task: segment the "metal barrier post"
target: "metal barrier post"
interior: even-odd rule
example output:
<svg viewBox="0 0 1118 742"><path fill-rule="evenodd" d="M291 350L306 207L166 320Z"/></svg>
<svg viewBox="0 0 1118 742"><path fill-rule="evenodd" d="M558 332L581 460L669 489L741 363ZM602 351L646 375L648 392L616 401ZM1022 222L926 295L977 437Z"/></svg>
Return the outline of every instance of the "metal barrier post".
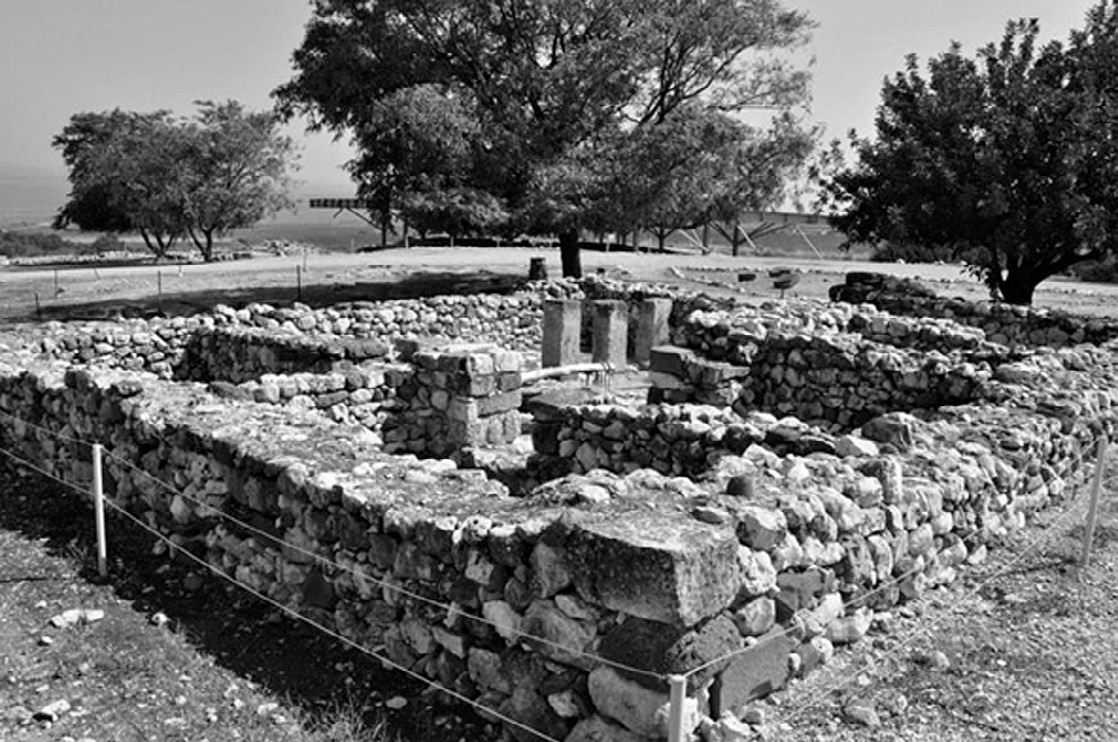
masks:
<svg viewBox="0 0 1118 742"><path fill-rule="evenodd" d="M686 696L687 680L685 676L673 675L669 677L670 691L670 705L668 725L668 742L684 742L685 736L683 708Z"/></svg>
<svg viewBox="0 0 1118 742"><path fill-rule="evenodd" d="M102 466L102 445L96 443L92 445L93 489L95 524L97 544L97 552L98 572L101 578L107 578L107 549L105 529Z"/></svg>

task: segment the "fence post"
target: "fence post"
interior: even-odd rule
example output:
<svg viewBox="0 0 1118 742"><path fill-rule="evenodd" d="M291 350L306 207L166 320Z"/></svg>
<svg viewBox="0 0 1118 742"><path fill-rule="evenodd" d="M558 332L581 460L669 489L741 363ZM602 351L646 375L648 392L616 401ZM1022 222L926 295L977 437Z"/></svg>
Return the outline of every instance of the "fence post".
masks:
<svg viewBox="0 0 1118 742"><path fill-rule="evenodd" d="M673 675L669 677L670 693L670 704L668 724L668 742L684 742L685 736L683 706L686 697L687 677L680 675Z"/></svg>
<svg viewBox="0 0 1118 742"><path fill-rule="evenodd" d="M102 468L102 445L95 443L92 447L93 489L95 525L97 544L97 553L98 573L102 579L107 578L107 549L105 529Z"/></svg>
<svg viewBox="0 0 1118 742"><path fill-rule="evenodd" d="M1105 469L1108 444L1107 438L1104 434L1100 439L1098 445L1095 470L1092 485L1082 554L1080 562L1082 566L1086 567L1089 561L1094 532L1096 527L1102 479Z"/></svg>
<svg viewBox="0 0 1118 742"><path fill-rule="evenodd" d="M302 302L302 267L297 264L296 267L297 291L297 301Z"/></svg>

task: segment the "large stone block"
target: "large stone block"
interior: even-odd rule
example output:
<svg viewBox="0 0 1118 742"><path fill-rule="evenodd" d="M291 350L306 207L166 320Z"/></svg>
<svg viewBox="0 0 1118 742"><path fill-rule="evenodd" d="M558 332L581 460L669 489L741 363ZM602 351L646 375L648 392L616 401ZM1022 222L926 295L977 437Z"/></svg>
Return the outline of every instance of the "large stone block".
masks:
<svg viewBox="0 0 1118 742"><path fill-rule="evenodd" d="M711 689L711 717L717 717L727 711L735 712L750 701L763 697L785 686L790 676L789 656L798 644L796 640L778 627L759 638L752 647L736 657L716 680Z"/></svg>
<svg viewBox="0 0 1118 742"><path fill-rule="evenodd" d="M670 330L669 321L672 309L672 300L665 298L648 298L641 303L636 337L634 347L634 359L638 365L645 366L649 364L652 349L668 342Z"/></svg>
<svg viewBox="0 0 1118 742"><path fill-rule="evenodd" d="M725 609L737 595L742 583L737 540L732 532L687 519L652 513L633 513L599 522L592 521L579 525L567 542L569 563L576 586L588 600L631 615L675 625L690 626Z"/></svg>
<svg viewBox="0 0 1118 742"><path fill-rule="evenodd" d="M624 368L627 364L628 324L628 312L625 302L613 300L594 301L592 305L593 317L592 357L595 362L607 363L616 368Z"/></svg>
<svg viewBox="0 0 1118 742"><path fill-rule="evenodd" d="M577 363L580 357L581 302L574 300L550 300L543 303L543 332L542 365L546 367L557 367Z"/></svg>

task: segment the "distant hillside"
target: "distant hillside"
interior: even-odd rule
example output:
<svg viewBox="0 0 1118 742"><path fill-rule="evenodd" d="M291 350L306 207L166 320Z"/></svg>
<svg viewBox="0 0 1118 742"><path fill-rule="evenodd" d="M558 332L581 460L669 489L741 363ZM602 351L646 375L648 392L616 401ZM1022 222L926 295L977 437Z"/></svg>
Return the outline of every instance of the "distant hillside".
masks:
<svg viewBox="0 0 1118 742"><path fill-rule="evenodd" d="M47 226L65 201L70 188L66 176L45 169L0 162L0 228L11 229L26 227ZM306 201L310 198L326 198L353 197L355 187L351 184L308 184L300 184L292 195L297 204L295 212L282 212L267 223L290 224L325 224L332 222L333 212L308 209ZM354 220L348 215L343 215L338 219L343 222Z"/></svg>
<svg viewBox="0 0 1118 742"><path fill-rule="evenodd" d="M64 202L69 189L68 183L65 177L43 170L16 165L0 164L0 227L33 226L48 223Z"/></svg>

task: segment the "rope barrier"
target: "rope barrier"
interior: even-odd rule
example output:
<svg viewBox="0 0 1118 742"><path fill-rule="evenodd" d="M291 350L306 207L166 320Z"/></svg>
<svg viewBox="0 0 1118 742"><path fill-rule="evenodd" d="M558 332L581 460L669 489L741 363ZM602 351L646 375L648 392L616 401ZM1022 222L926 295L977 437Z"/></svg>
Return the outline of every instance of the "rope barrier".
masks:
<svg viewBox="0 0 1118 742"><path fill-rule="evenodd" d="M12 420L39 432L41 432L70 444L80 446L84 445L88 446L93 444L75 438L69 437L57 432L33 423L11 414L0 409L0 416Z"/></svg>
<svg viewBox="0 0 1118 742"><path fill-rule="evenodd" d="M1010 569L1030 554L1039 546L1055 538L1055 534L1060 529L1054 529L1047 533L1041 534L1006 564L994 573L978 583L970 591L966 592L959 602L964 602L974 597L990 582L1009 573ZM907 649L918 639L931 633L946 618L947 613L917 625L912 632L895 647L888 651L878 659L885 661L893 659L903 650ZM786 721L791 722L832 694L846 687L856 679L849 673L839 681L812 694L805 702L796 706ZM1072 520L1072 516L1078 513L1074 510L1070 510L1057 521L1061 526Z"/></svg>
<svg viewBox="0 0 1118 742"><path fill-rule="evenodd" d="M481 704L376 652L281 603L236 579L187 550L178 548L170 538L148 525L144 521L107 498L104 505L169 546L177 553L200 565L219 577L278 609L318 630L334 639L375 659L392 669L398 671L504 722L532 734L545 742L562 742L519 721ZM84 489L57 476L0 446L0 452L12 460L67 488L86 496L90 495Z"/></svg>
<svg viewBox="0 0 1118 742"><path fill-rule="evenodd" d="M185 493L110 451L106 451L110 458L184 500L211 511L230 522L281 547L285 547L308 556L323 565L364 579L380 587L448 612L456 610L451 604L435 600L383 580L352 567L347 567L317 553L293 544L220 510ZM633 667L522 632L517 631L520 638L602 663L620 670L660 680L670 680L667 675ZM741 655L754 651L765 644L785 637L801 629L793 624L752 644L708 661L681 675L686 678ZM873 597L900 584L924 571L922 567L894 577L846 604L845 609L859 607ZM28 422L8 413L0 411L0 415L17 421L35 430L77 445L91 445ZM49 478L79 491L85 492L1 448L1 452ZM1083 464L1094 448L1095 439L1071 459L1072 465L1064 470ZM997 491L998 485L984 468L979 465L978 470L993 489ZM505 628L484 617L470 615L470 619L498 628ZM974 532L960 541L967 543L983 534L984 530L977 527ZM144 528L174 546L164 535L142 523ZM116 504L106 500L106 504L116 510L123 512ZM224 578L231 579L228 575L221 573ZM180 553L189 554L183 550L177 549ZM214 568L203 562L210 570Z"/></svg>
<svg viewBox="0 0 1118 742"><path fill-rule="evenodd" d="M784 638L799 631L800 627L793 624L776 633L767 635L750 645L734 650L691 669L682 675L689 677L724 662L749 653L770 643ZM849 603L844 604L845 609L859 607L871 598L884 592L923 572L925 567L919 567L889 579L874 589L860 595ZM1087 456L1094 448L1095 439L1090 446L1085 447L1072 461L1079 465L1083 464ZM971 541L984 533L983 529L976 528L974 532L959 541L969 546ZM997 485L986 470L979 467L987 483L996 490Z"/></svg>
<svg viewBox="0 0 1118 742"><path fill-rule="evenodd" d="M192 497L110 452L108 456L191 503L215 512L230 522L281 547L288 548L311 558L323 565L368 581L376 585L430 606L451 612L462 611L451 604L436 600L407 589L402 586L387 582L356 568L340 564L322 555L286 541ZM521 631L517 629L518 638L534 642L574 655L592 660L619 670L659 680L667 680L667 675L637 668ZM481 615L470 614L469 619L500 629L507 628Z"/></svg>

